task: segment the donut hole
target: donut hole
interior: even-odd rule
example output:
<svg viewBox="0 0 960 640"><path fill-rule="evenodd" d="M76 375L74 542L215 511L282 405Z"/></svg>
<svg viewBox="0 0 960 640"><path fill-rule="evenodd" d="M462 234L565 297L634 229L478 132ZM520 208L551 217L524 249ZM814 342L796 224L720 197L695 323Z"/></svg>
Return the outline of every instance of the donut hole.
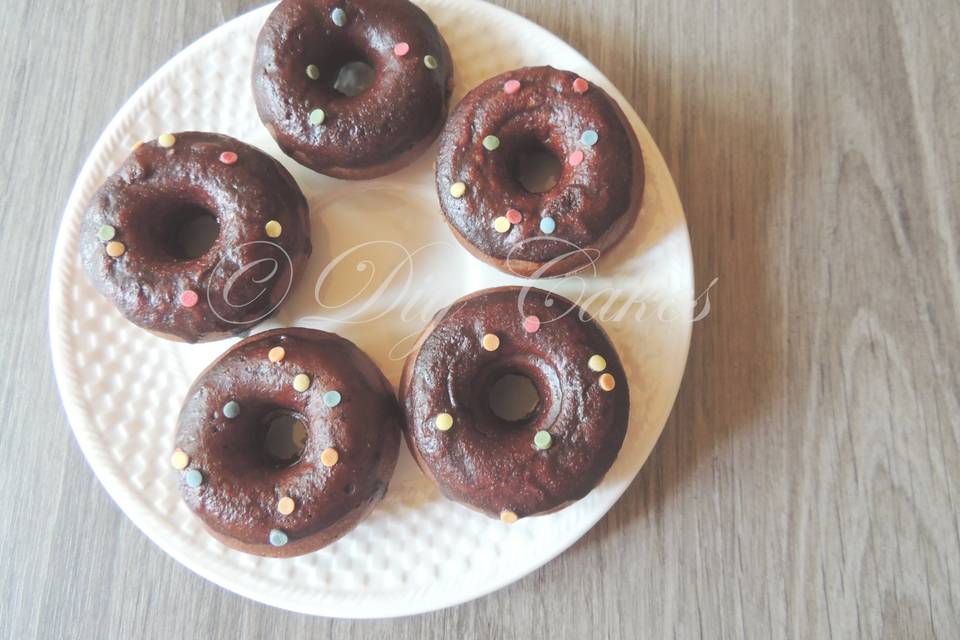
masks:
<svg viewBox="0 0 960 640"><path fill-rule="evenodd" d="M532 139L520 140L514 147L513 152L508 160L508 170L511 175L526 191L536 194L544 193L553 189L558 182L563 171L563 162L552 150L538 140Z"/></svg>
<svg viewBox="0 0 960 640"><path fill-rule="evenodd" d="M283 410L276 410L267 415L265 419L265 428L262 445L262 452L264 460L268 466L276 468L285 468L296 464L300 459L306 446L307 436L307 431L305 423L302 417L294 412Z"/></svg>
<svg viewBox="0 0 960 640"><path fill-rule="evenodd" d="M358 59L343 64L337 71L333 85L333 89L344 96L353 97L365 92L374 82L376 78L376 70L366 60Z"/></svg>
<svg viewBox="0 0 960 640"><path fill-rule="evenodd" d="M169 258L176 260L192 260L200 257L207 253L217 241L220 231L216 216L209 210L199 204L176 200L170 200L155 204L149 216L150 224L149 232L159 250Z"/></svg>
<svg viewBox="0 0 960 640"><path fill-rule="evenodd" d="M526 376L514 373L508 373L498 378L489 389L487 401L491 412L498 418L507 423L519 423L526 422L536 413L541 401L540 394L532 380Z"/></svg>

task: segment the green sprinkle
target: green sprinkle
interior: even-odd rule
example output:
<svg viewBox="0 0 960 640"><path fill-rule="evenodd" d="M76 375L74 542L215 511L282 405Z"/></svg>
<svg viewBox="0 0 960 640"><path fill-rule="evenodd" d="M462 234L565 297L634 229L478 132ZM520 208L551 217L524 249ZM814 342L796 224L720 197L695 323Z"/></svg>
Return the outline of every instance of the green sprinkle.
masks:
<svg viewBox="0 0 960 640"><path fill-rule="evenodd" d="M498 137L494 135L488 135L483 139L482 143L485 149L489 151L493 151L500 147L500 141Z"/></svg>
<svg viewBox="0 0 960 640"><path fill-rule="evenodd" d="M342 399L341 392L334 390L332 390L325 393L323 397L323 400L326 406L331 407L335 407L339 405Z"/></svg>
<svg viewBox="0 0 960 640"><path fill-rule="evenodd" d="M281 547L287 544L289 540L288 535L284 532L278 529L274 529L269 532L269 542L272 546L277 547Z"/></svg>
<svg viewBox="0 0 960 640"><path fill-rule="evenodd" d="M423 59L423 63L427 68L432 70L437 69L438 65L438 61L434 56L430 55L426 55Z"/></svg>
<svg viewBox="0 0 960 640"><path fill-rule="evenodd" d="M582 133L581 138L581 143L587 146L593 147L598 141L599 137L596 131L592 130L587 130Z"/></svg>
<svg viewBox="0 0 960 640"><path fill-rule="evenodd" d="M317 80L320 76L320 70L315 64L311 64L306 67L306 74L309 78L313 80Z"/></svg>
<svg viewBox="0 0 960 640"><path fill-rule="evenodd" d="M325 113L323 109L317 108L312 111L309 116L310 122L315 125L321 125L325 120Z"/></svg>
<svg viewBox="0 0 960 640"><path fill-rule="evenodd" d="M537 449L542 450L548 450L552 445L552 435L547 431L539 431L535 434L534 443Z"/></svg>
<svg viewBox="0 0 960 640"><path fill-rule="evenodd" d="M233 419L237 417L240 413L240 406L238 402L232 400L223 405L223 414L225 418L229 419Z"/></svg>
<svg viewBox="0 0 960 640"><path fill-rule="evenodd" d="M116 234L116 230L113 226L104 224L99 228L97 235L98 239L104 242L110 241L114 238Z"/></svg>
<svg viewBox="0 0 960 640"><path fill-rule="evenodd" d="M193 488L197 488L202 485L203 481L203 475L199 470L195 469L191 469L186 472L184 477L185 481L188 486Z"/></svg>
<svg viewBox="0 0 960 640"><path fill-rule="evenodd" d="M336 26L341 27L345 26L347 21L347 17L346 13L343 9L338 7L333 10L331 14L331 18Z"/></svg>

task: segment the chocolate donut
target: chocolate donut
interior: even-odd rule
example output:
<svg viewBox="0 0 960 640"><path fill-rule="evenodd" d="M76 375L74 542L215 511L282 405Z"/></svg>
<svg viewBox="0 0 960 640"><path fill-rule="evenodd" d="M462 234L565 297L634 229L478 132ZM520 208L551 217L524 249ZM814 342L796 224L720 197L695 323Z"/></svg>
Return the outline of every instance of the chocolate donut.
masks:
<svg viewBox="0 0 960 640"><path fill-rule="evenodd" d="M361 521L384 495L398 457L402 417L391 387L374 363L352 343L332 333L298 328L270 330L239 342L205 370L191 386L180 412L172 465L180 471L179 484L184 502L199 517L213 536L231 548L262 556L287 557L305 554L332 543ZM302 454L294 460L280 460L268 454L265 441L270 423L279 416L293 416L305 426L306 438Z"/></svg>
<svg viewBox="0 0 960 640"><path fill-rule="evenodd" d="M259 116L284 153L313 170L336 178L363 179L381 176L405 166L431 144L443 125L452 88L453 63L444 39L426 13L407 0L284 0L271 13L258 36L253 73L254 95ZM372 67L375 78L368 88L355 95L346 95L336 89L340 70L351 62L363 62Z"/></svg>
<svg viewBox="0 0 960 640"><path fill-rule="evenodd" d="M614 462L626 434L630 398L624 370L611 343L596 322L581 319L581 310L574 303L539 289L504 287L482 291L457 301L434 317L405 363L399 392L405 415L405 439L421 469L436 482L445 496L510 524L518 518L555 511L586 495L597 485ZM528 414L515 420L504 420L491 407L491 391L505 375L528 378L540 399Z"/></svg>
<svg viewBox="0 0 960 640"><path fill-rule="evenodd" d="M436 183L443 213L456 238L477 257L503 271L525 277L551 277L576 271L593 261L625 235L637 217L644 186L643 160L636 135L620 107L605 91L572 73L548 67L522 68L496 76L470 91L454 110L442 133L436 169ZM545 153L563 162L557 184L541 194L526 190L518 176L533 153Z"/></svg>
<svg viewBox="0 0 960 640"><path fill-rule="evenodd" d="M274 159L259 150L227 136L200 132L164 134L158 140L138 145L124 163L96 192L82 220L80 257L90 281L129 321L164 337L190 342L215 340L242 332L274 312L302 271L311 253L309 212L306 200L290 173ZM196 236L197 222L209 222L211 246L187 247Z"/></svg>

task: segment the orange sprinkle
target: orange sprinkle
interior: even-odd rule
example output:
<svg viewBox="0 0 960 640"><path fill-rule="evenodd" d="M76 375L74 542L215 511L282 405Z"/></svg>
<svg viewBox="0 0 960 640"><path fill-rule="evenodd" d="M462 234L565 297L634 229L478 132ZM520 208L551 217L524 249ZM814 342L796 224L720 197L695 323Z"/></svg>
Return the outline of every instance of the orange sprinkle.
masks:
<svg viewBox="0 0 960 640"><path fill-rule="evenodd" d="M277 511L283 515L288 515L292 513L295 509L295 503L293 499L287 496L283 496L285 497L281 497L277 504Z"/></svg>
<svg viewBox="0 0 960 640"><path fill-rule="evenodd" d="M614 389L616 385L615 379L610 373L605 373L599 377L599 384L601 388L605 391L610 391Z"/></svg>
<svg viewBox="0 0 960 640"><path fill-rule="evenodd" d="M116 241L112 241L106 244L106 252L109 256L114 258L122 256L125 252L126 249L124 244L120 242Z"/></svg>
<svg viewBox="0 0 960 640"><path fill-rule="evenodd" d="M271 349L268 353L268 359L272 362L281 362L285 357L285 348L278 346Z"/></svg>
<svg viewBox="0 0 960 640"><path fill-rule="evenodd" d="M500 519L502 523L508 524L512 524L516 522L519 518L517 514L510 510L505 510L500 513Z"/></svg>
<svg viewBox="0 0 960 640"><path fill-rule="evenodd" d="M324 466L329 467L333 466L337 463L339 459L339 455L336 449L332 448L326 448L321 454L321 461Z"/></svg>

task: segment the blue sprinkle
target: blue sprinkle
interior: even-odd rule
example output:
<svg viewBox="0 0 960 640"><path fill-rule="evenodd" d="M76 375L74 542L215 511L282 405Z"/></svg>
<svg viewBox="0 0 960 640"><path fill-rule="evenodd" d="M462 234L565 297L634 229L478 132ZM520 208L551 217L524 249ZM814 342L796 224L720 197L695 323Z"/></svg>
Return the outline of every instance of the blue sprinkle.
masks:
<svg viewBox="0 0 960 640"><path fill-rule="evenodd" d="M203 475L199 470L195 469L189 469L185 474L185 480L186 484L190 487L195 488L199 487L203 482Z"/></svg>
<svg viewBox="0 0 960 640"><path fill-rule="evenodd" d="M599 137L596 131L592 130L587 130L582 133L581 139L581 143L587 146L593 147L598 141Z"/></svg>
<svg viewBox="0 0 960 640"><path fill-rule="evenodd" d="M343 27L346 23L347 19L346 13L343 9L338 7L333 10L331 14L331 17L335 25L339 27Z"/></svg>
<svg viewBox="0 0 960 640"><path fill-rule="evenodd" d="M289 540L288 535L284 532L277 529L272 529L269 534L269 542L272 546L277 547L281 547L287 544Z"/></svg>
<svg viewBox="0 0 960 640"><path fill-rule="evenodd" d="M551 217L543 217L540 222L540 229L543 233L548 235L553 233L556 228L556 224L555 220Z"/></svg>
<svg viewBox="0 0 960 640"><path fill-rule="evenodd" d="M240 406L238 402L231 400L224 405L223 410L223 414L225 418L229 419L233 419L237 417L240 413Z"/></svg>
<svg viewBox="0 0 960 640"><path fill-rule="evenodd" d="M329 407L335 407L341 403L342 397L340 391L333 390L325 393L323 397L324 404Z"/></svg>

